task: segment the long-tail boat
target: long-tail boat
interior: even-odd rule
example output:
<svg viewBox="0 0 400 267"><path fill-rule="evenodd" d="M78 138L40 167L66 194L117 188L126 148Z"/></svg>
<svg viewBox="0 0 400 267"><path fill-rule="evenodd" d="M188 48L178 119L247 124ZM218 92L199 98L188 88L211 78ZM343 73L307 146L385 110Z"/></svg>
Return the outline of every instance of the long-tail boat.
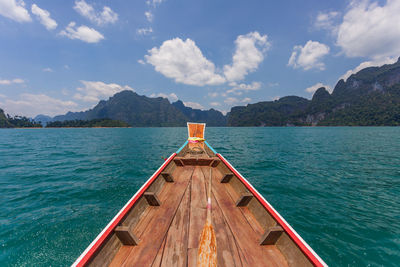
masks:
<svg viewBox="0 0 400 267"><path fill-rule="evenodd" d="M205 258L214 258L215 262L203 266L328 266L264 198L222 155L218 153L204 140L205 124L199 123L188 123L189 138L180 149L171 155L126 204L72 265L75 266L200 266ZM211 221L213 249L206 249L200 245L204 226L207 221ZM209 206L211 212L207 215Z"/></svg>

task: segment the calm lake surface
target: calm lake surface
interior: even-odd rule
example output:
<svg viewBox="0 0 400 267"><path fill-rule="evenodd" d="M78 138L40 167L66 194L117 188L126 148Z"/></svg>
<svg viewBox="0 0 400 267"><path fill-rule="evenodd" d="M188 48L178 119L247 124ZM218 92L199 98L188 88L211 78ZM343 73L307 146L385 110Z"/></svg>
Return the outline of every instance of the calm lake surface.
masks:
<svg viewBox="0 0 400 267"><path fill-rule="evenodd" d="M305 128L206 128L206 137L209 143L222 154L242 173L330 266L400 266L400 127L341 127ZM162 157L167 157L181 146L187 138L187 128L129 128L123 129L0 129L0 266L69 266L83 251L128 200L163 162Z"/></svg>

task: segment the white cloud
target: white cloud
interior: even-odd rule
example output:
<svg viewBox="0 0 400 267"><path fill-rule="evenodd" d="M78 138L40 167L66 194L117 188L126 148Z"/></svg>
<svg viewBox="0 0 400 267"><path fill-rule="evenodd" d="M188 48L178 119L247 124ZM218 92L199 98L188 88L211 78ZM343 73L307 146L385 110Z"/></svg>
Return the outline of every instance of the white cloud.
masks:
<svg viewBox="0 0 400 267"><path fill-rule="evenodd" d="M153 31L154 30L150 27L148 28L141 28L137 30L137 34L142 35L148 35L152 33Z"/></svg>
<svg viewBox="0 0 400 267"><path fill-rule="evenodd" d="M219 106L222 105L218 102L211 102L210 105L213 106Z"/></svg>
<svg viewBox="0 0 400 267"><path fill-rule="evenodd" d="M343 75L339 78L339 80L343 78L345 82L352 74L354 74L365 68L375 66L380 66L386 64L392 64L396 62L398 60L394 57L392 58L381 58L369 61L367 61L363 62L353 69L349 70Z"/></svg>
<svg viewBox="0 0 400 267"><path fill-rule="evenodd" d="M225 103L229 105L233 105L241 103L246 103L246 104L250 102L251 100L252 99L247 97L240 100L240 99L233 97L229 97L225 99L224 102Z"/></svg>
<svg viewBox="0 0 400 267"><path fill-rule="evenodd" d="M160 4L164 1L166 0L147 0L146 3L148 5L153 5L151 6L155 7Z"/></svg>
<svg viewBox="0 0 400 267"><path fill-rule="evenodd" d="M305 91L309 93L313 93L319 89L319 88L324 87L325 87L325 89L329 92L333 91L332 90L332 88L328 85L323 84L319 82L319 83L316 84L305 89Z"/></svg>
<svg viewBox="0 0 400 267"><path fill-rule="evenodd" d="M54 72L53 69L52 69L48 67L49 68L45 68L41 71L46 72Z"/></svg>
<svg viewBox="0 0 400 267"><path fill-rule="evenodd" d="M235 93L240 95L241 93L241 91L250 91L259 90L261 87L261 82L252 82L251 84L247 84L243 83L239 84L235 82L232 82L228 84L233 87L226 92L229 93Z"/></svg>
<svg viewBox="0 0 400 267"><path fill-rule="evenodd" d="M70 22L66 28L59 33L61 36L65 36L71 39L78 39L88 43L96 43L104 39L104 36L93 28L90 28L84 25L77 27L75 22Z"/></svg>
<svg viewBox="0 0 400 267"><path fill-rule="evenodd" d="M175 80L176 82L191 85L203 86L204 85L215 85L224 83L225 81L224 77L216 73L215 66L211 61L204 57L200 49L196 46L195 42L190 39L183 40L179 38L165 41L159 48L155 47L148 51L148 55L144 55L147 62L155 67L155 70L167 77Z"/></svg>
<svg viewBox="0 0 400 267"><path fill-rule="evenodd" d="M316 19L314 26L318 29L328 30L331 31L336 32L337 28L335 24L335 20L339 17L340 13L335 11L330 11L332 12L319 12Z"/></svg>
<svg viewBox="0 0 400 267"><path fill-rule="evenodd" d="M143 65L145 65L146 64L144 60L140 59L137 61L137 62Z"/></svg>
<svg viewBox="0 0 400 267"><path fill-rule="evenodd" d="M32 94L24 93L26 94L21 94L18 100L7 99L2 103L0 105L9 113L13 115L21 115L31 117L33 117L39 114L45 114L50 116L54 116L58 114L63 114L69 111L75 111L78 105L72 101L65 101L53 98L48 96L44 94Z"/></svg>
<svg viewBox="0 0 400 267"><path fill-rule="evenodd" d="M146 19L150 22L152 22L154 18L154 16L152 12L150 11L146 11L145 14Z"/></svg>
<svg viewBox="0 0 400 267"><path fill-rule="evenodd" d="M46 10L40 8L35 4L34 3L31 7L31 12L38 17L39 20L41 24L45 26L47 30L52 30L56 28L57 26L57 22L50 17L50 13Z"/></svg>
<svg viewBox="0 0 400 267"><path fill-rule="evenodd" d="M121 91L126 90L130 90L135 91L130 87L126 85L122 86L114 83L107 84L103 82L99 81L82 81L83 87L78 87L77 90L81 93L76 93L74 96L75 99L81 100L87 102L97 102L101 100L111 96Z"/></svg>
<svg viewBox="0 0 400 267"><path fill-rule="evenodd" d="M9 80L3 79L5 80L0 80L0 85L7 85L16 84L20 84L24 83L24 80L19 78L14 78L16 79Z"/></svg>
<svg viewBox="0 0 400 267"><path fill-rule="evenodd" d="M271 100L276 101L280 99L280 96L275 96L271 98L273 99Z"/></svg>
<svg viewBox="0 0 400 267"><path fill-rule="evenodd" d="M267 35L261 35L257 32L252 32L245 35L239 35L235 41L236 47L235 52L233 56L233 61L232 65L224 65L224 72L225 76L228 81L235 81L242 80L248 73L256 70L264 58L264 53L269 49L270 45Z"/></svg>
<svg viewBox="0 0 400 267"><path fill-rule="evenodd" d="M178 99L177 95L174 93L167 94L161 93L159 93L157 94L154 93L149 96L154 98L156 97L161 97L169 99L170 102L176 102Z"/></svg>
<svg viewBox="0 0 400 267"><path fill-rule="evenodd" d="M25 7L25 5L24 1L20 0L19 1L13 0L1 0L0 3L0 15L1 15L8 18L18 22L28 22L32 21L28 11Z"/></svg>
<svg viewBox="0 0 400 267"><path fill-rule="evenodd" d="M330 49L327 45L314 41L309 40L304 46L305 47L298 45L293 48L293 51L288 63L288 66L292 66L294 68L303 68L304 70L308 70L314 68L321 70L325 70L325 64L321 61L324 56L328 54Z"/></svg>
<svg viewBox="0 0 400 267"><path fill-rule="evenodd" d="M390 57L398 57L400 53L400 1L396 0L387 0L384 5L380 5L376 2L366 1L352 1L346 14L344 15L342 23L338 26L337 41L337 45L341 47L346 56L351 57L366 57L374 59L378 59Z"/></svg>
<svg viewBox="0 0 400 267"><path fill-rule="evenodd" d="M105 25L111 23L115 23L118 19L118 14L113 11L110 7L106 6L103 7L103 11L102 12L98 12L94 10L93 6L85 2L85 0L80 0L75 2L75 4L74 8L79 14L88 19L93 23L94 23L100 26L101 25Z"/></svg>
<svg viewBox="0 0 400 267"><path fill-rule="evenodd" d="M201 104L194 102L183 102L186 107L190 107L194 109L204 109L204 108Z"/></svg>

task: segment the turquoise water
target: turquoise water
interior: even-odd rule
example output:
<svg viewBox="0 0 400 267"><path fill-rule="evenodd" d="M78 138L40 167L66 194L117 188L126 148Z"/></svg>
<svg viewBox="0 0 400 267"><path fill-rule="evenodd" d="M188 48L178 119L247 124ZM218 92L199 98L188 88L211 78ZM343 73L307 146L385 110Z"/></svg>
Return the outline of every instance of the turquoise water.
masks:
<svg viewBox="0 0 400 267"><path fill-rule="evenodd" d="M227 158L264 196L330 266L400 266L400 128L329 127L323 128L207 128L206 137L210 144ZM124 129L0 129L0 266L49 266L70 265L105 226L125 203L163 162L162 157L167 157L184 143L187 133L186 128L132 128Z"/></svg>

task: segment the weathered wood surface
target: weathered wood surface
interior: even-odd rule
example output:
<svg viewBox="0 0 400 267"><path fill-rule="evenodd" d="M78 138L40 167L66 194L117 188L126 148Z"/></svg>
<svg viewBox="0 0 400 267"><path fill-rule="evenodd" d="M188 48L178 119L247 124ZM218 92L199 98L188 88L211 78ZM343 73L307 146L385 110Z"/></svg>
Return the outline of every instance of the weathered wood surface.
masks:
<svg viewBox="0 0 400 267"><path fill-rule="evenodd" d="M162 206L147 206L132 232L141 240L137 246L122 246L113 260L110 266L196 266L197 255L200 235L206 219L207 192L209 172L209 166L185 166L174 169L174 183L164 182L158 196ZM216 236L217 244L217 260L219 266L288 266L284 256L275 245L268 245L260 246L260 239L265 230L256 217L262 216L261 210L255 217L250 207L259 207L250 204L254 201L254 197L243 207L236 207L236 201L244 194L249 194L235 181L224 183L220 182L223 175L218 169L220 164L213 170L212 185L212 221ZM161 175L159 179L164 179ZM281 244L286 247L289 245Z"/></svg>

